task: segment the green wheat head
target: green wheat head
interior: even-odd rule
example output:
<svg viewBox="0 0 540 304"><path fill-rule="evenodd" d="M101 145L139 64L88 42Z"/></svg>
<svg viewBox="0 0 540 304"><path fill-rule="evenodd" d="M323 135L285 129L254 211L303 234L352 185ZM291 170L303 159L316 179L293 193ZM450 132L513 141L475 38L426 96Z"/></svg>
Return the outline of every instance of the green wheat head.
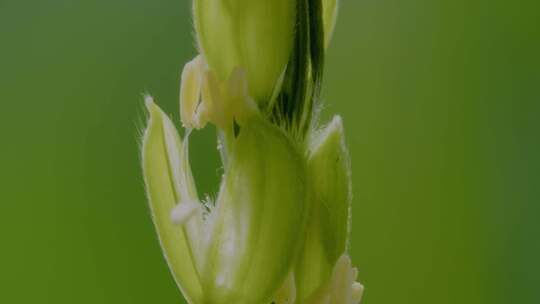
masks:
<svg viewBox="0 0 540 304"><path fill-rule="evenodd" d="M149 121L143 137L142 162L147 193L154 222L164 254L174 278L187 301L193 304L286 304L355 304L360 302L363 288L356 280L357 272L346 253L349 235L351 195L350 168L341 117L337 116L325 126L319 126L315 117L319 104L325 52L334 27L338 0L193 0L193 15L199 55L184 66L181 83L180 110L182 124L186 131L184 138L179 136L175 125L154 102L150 96L146 98ZM224 171L216 201L201 201L198 196L189 161L189 137L193 130L204 128L208 123L215 124Z"/></svg>

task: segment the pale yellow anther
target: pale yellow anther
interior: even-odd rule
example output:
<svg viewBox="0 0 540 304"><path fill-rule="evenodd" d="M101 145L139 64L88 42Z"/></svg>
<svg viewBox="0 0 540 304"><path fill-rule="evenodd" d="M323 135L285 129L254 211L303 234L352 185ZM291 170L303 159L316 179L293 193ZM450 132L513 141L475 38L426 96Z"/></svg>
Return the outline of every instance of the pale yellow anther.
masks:
<svg viewBox="0 0 540 304"><path fill-rule="evenodd" d="M246 72L240 68L235 68L229 77L226 81L221 81L212 70L208 69L203 58L199 55L186 64L182 73L180 99L181 120L185 127L199 129L205 127L207 122L211 122L221 129L228 130L232 128L234 120L240 124L250 115L257 111L256 103L249 97L249 93Z"/></svg>
<svg viewBox="0 0 540 304"><path fill-rule="evenodd" d="M248 93L247 78L244 70L239 68L235 68L227 81L221 82L212 70L204 70L202 89L202 101L198 112L201 120L205 119L222 129L227 130L231 129L233 125L233 120L238 123L242 124L249 115L251 115L257 111L255 102L249 97Z"/></svg>
<svg viewBox="0 0 540 304"><path fill-rule="evenodd" d="M257 112L257 107L255 102L249 97L247 77L245 70L240 68L235 68L231 74L227 85L229 101L229 107L235 120L240 124L244 122L246 118L253 114Z"/></svg>
<svg viewBox="0 0 540 304"><path fill-rule="evenodd" d="M229 120L231 122L230 110L227 106L227 96L224 94L222 86L215 74L210 70L206 70L204 73L204 78L202 88L202 93L203 103L205 107L205 115L207 115L209 121L213 123L217 126L223 129L227 129Z"/></svg>
<svg viewBox="0 0 540 304"><path fill-rule="evenodd" d="M248 89L247 82L246 73L243 69L239 68L235 68L232 72L227 82L228 84L228 88L229 94L231 98L243 98L248 96Z"/></svg>
<svg viewBox="0 0 540 304"><path fill-rule="evenodd" d="M199 55L185 65L181 76L180 103L180 112L183 125L188 128L201 128L205 126L206 121L200 119L200 106L201 88L203 79L204 63L202 57Z"/></svg>
<svg viewBox="0 0 540 304"><path fill-rule="evenodd" d="M362 298L364 288L363 285L358 282L354 282L352 285L351 299L353 304L359 304Z"/></svg>
<svg viewBox="0 0 540 304"><path fill-rule="evenodd" d="M340 257L336 263L331 277L329 282L314 292L306 303L311 304L359 304L361 300L364 287L359 283L355 281L358 273L357 269L352 267L350 258L345 254Z"/></svg>

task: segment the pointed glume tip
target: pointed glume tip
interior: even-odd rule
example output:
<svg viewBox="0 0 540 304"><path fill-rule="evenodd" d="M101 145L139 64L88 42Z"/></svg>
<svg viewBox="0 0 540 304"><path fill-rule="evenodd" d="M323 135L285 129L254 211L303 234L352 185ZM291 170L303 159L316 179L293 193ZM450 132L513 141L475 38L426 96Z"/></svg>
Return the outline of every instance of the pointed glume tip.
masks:
<svg viewBox="0 0 540 304"><path fill-rule="evenodd" d="M146 108L147 108L149 111L151 107L154 103L153 97L149 95L145 95L144 99Z"/></svg>

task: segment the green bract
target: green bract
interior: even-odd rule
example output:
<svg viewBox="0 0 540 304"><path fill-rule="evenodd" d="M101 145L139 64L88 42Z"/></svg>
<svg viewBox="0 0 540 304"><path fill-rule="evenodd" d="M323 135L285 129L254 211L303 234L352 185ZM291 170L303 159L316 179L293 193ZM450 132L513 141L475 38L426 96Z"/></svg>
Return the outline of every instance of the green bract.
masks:
<svg viewBox="0 0 540 304"><path fill-rule="evenodd" d="M335 25L338 9L338 4L339 0L323 0L323 19L325 34L325 47L328 47L329 44L334 31Z"/></svg>
<svg viewBox="0 0 540 304"><path fill-rule="evenodd" d="M311 140L307 162L310 191L311 196L309 202L311 204L306 236L304 246L296 268L298 287L298 298L303 299L311 294L322 284L327 281L338 258L345 251L348 235L349 207L350 209L351 196L348 155L344 142L343 128L341 118L337 116L325 129L315 134Z"/></svg>
<svg viewBox="0 0 540 304"><path fill-rule="evenodd" d="M195 22L201 53L186 64L181 76L180 117L186 132L182 140L175 125L148 96L146 102L149 118L142 142L142 159L144 178L154 224L168 265L184 297L191 304L359 304L364 289L356 280L358 272L347 255L351 199L350 167L341 118L337 116L321 130L313 118L319 100L325 52L335 21L337 0L194 0ZM189 163L189 137L193 129L203 129L209 123L216 127L224 171L215 202L199 199Z"/></svg>
<svg viewBox="0 0 540 304"><path fill-rule="evenodd" d="M289 270L303 231L302 226L305 216L305 171L300 153L282 131L262 120L255 118L240 127L239 133L232 143L232 147L222 186L216 203L217 207L210 219L212 225L211 236L203 270L203 286L212 303L262 303L269 300L271 296L282 283Z"/></svg>
<svg viewBox="0 0 540 304"><path fill-rule="evenodd" d="M190 303L198 303L202 297L201 285L195 261L196 254L198 227L198 216L190 220L190 225L180 226L175 225L171 219L171 214L176 205L187 204L197 199L192 177L187 160L187 154L173 124L151 99L147 97L147 108L150 115L148 126L144 134L142 148L142 159L146 188L154 222L156 227L161 245L170 268L173 273L178 285Z"/></svg>
<svg viewBox="0 0 540 304"><path fill-rule="evenodd" d="M216 73L221 80L227 79L234 68L241 67L245 69L249 80L249 93L258 103L267 103L271 96L280 76L284 70L289 58L292 48L295 24L296 6L295 1L287 0L194 0L194 21L200 49L208 64Z"/></svg>

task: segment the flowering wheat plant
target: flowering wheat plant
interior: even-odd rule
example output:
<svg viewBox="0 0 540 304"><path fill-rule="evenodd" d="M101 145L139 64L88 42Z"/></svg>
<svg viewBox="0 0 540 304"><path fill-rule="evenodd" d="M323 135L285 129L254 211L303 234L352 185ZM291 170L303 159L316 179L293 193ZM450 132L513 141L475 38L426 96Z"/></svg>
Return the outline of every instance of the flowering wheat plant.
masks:
<svg viewBox="0 0 540 304"><path fill-rule="evenodd" d="M186 131L183 138L178 134L175 124L156 104L151 97L145 97L149 118L142 142L142 167L153 220L168 265L185 299L191 304L269 304L302 303L351 304L360 302L363 288L347 254L350 221L351 189L349 162L341 117L336 116L325 126L319 125L317 118L325 53L334 27L338 0L193 0L193 17L199 55L185 65L181 78L180 111L181 122ZM204 128L209 123L216 126L218 145L224 171L216 201L199 199L189 162L189 137L193 130Z"/></svg>

